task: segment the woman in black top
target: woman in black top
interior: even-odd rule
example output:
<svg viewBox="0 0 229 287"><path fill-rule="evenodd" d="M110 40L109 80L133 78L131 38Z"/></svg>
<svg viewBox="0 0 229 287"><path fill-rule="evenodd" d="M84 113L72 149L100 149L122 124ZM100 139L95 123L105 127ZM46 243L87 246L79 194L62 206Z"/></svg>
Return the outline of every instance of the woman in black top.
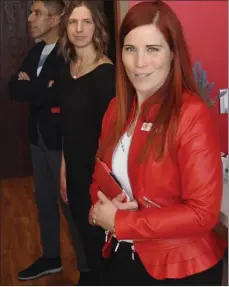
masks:
<svg viewBox="0 0 229 287"><path fill-rule="evenodd" d="M60 96L60 102L63 131L63 156L61 172L61 193L64 200L68 202L77 227L83 239L84 249L90 272L82 273L78 285L103 285L103 283L101 247L104 241L104 232L98 227L90 225L88 221L88 217L90 206L89 188L94 167L94 160L98 145L102 119L108 105L115 92L115 83L114 66L107 56L105 55L108 43L108 36L105 29L105 23L103 14L99 10L95 1L70 1L63 16L62 33L60 40L62 51L66 61L66 65L61 71L60 81L56 83L56 87ZM67 195L65 191L67 182Z"/></svg>

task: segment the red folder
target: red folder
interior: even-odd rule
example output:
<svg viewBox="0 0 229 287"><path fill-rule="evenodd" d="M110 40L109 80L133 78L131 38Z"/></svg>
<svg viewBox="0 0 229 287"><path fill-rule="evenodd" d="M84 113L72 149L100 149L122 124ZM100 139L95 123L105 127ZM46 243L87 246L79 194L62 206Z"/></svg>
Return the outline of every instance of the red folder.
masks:
<svg viewBox="0 0 229 287"><path fill-rule="evenodd" d="M101 190L108 198L112 199L116 197L118 195L124 192L126 192L122 189L121 185L108 167L107 165L98 158L96 160L96 181L98 185ZM128 195L126 194L127 195L127 199L128 199Z"/></svg>
<svg viewBox="0 0 229 287"><path fill-rule="evenodd" d="M128 201L130 200L128 195L122 188L116 177L112 174L112 172L104 162L102 162L98 157L96 160L96 180L98 185L101 190L108 198L112 199L116 197L118 195L124 192L126 195L126 200L123 201ZM113 247L111 242L112 236L113 238L113 233L109 232L107 241L104 244L102 250L102 256L105 258L109 258L111 254Z"/></svg>

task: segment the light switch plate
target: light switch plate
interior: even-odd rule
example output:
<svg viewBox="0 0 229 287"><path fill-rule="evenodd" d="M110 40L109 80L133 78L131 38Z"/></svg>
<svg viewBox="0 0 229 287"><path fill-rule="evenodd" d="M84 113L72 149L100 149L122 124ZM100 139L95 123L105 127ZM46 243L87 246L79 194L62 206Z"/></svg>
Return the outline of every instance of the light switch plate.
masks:
<svg viewBox="0 0 229 287"><path fill-rule="evenodd" d="M228 113L228 89L221 89L219 90L220 96L220 112L221 114Z"/></svg>

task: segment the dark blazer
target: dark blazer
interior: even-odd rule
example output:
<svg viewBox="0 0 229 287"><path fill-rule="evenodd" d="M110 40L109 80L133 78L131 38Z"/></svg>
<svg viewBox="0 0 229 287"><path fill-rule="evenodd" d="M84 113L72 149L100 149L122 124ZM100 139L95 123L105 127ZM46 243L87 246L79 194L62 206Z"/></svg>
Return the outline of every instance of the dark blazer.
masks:
<svg viewBox="0 0 229 287"><path fill-rule="evenodd" d="M9 95L11 99L19 101L27 101L30 106L30 114L28 122L30 143L37 145L38 143L38 128L48 149L53 150L57 150L62 148L62 139L60 121L60 114L56 113L52 113L51 108L59 106L58 97L52 92L52 88L48 88L49 80L56 80L59 72L60 67L64 64L63 56L58 54L58 42L52 51L48 56L38 78L37 75L37 69L41 54L45 44L44 42L39 42L32 47L19 70L10 80L8 85L9 89ZM19 71L25 72L30 76L30 81L23 80L19 81L18 76Z"/></svg>

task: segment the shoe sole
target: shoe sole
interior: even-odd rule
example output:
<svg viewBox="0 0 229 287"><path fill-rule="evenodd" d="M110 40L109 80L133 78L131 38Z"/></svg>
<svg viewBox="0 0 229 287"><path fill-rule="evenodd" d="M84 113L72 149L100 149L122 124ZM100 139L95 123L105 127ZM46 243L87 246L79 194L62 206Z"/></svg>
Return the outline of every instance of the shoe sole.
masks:
<svg viewBox="0 0 229 287"><path fill-rule="evenodd" d="M18 279L23 281L36 279L45 275L54 274L59 272L63 270L63 267L59 267L61 268L51 269L53 270L48 270L38 274L39 275L28 277L18 277Z"/></svg>

